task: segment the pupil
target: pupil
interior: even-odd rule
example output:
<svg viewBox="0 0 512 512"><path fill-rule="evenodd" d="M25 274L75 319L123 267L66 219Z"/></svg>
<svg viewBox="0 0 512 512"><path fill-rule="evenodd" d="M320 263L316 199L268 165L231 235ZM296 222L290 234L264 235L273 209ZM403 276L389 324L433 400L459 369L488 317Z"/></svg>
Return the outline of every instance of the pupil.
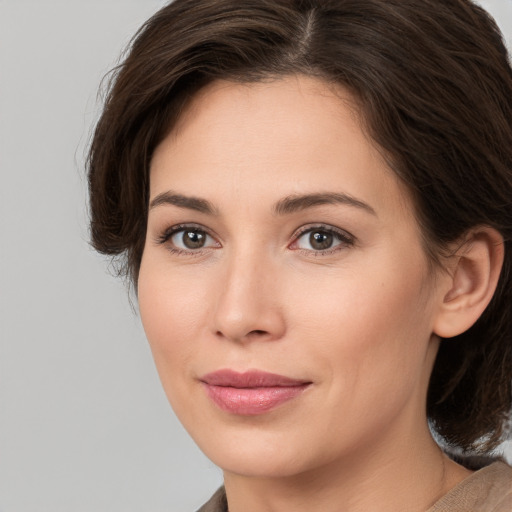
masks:
<svg viewBox="0 0 512 512"><path fill-rule="evenodd" d="M333 235L329 233L323 232L312 232L310 235L310 243L313 248L317 250L323 250L327 249L331 247L333 242Z"/></svg>
<svg viewBox="0 0 512 512"><path fill-rule="evenodd" d="M205 241L205 237L204 233L197 231L189 231L184 233L183 242L186 247L190 249L195 249L203 247Z"/></svg>

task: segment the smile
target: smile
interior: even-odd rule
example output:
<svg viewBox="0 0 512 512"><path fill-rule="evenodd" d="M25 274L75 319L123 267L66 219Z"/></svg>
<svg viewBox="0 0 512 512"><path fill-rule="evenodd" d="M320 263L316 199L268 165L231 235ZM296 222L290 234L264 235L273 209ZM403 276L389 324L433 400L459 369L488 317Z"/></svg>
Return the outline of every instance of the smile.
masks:
<svg viewBox="0 0 512 512"><path fill-rule="evenodd" d="M263 414L295 398L311 385L310 381L299 380L275 374L254 370L243 373L239 373L232 370L221 370L206 375L200 379L210 399L221 409L229 413L248 416Z"/></svg>

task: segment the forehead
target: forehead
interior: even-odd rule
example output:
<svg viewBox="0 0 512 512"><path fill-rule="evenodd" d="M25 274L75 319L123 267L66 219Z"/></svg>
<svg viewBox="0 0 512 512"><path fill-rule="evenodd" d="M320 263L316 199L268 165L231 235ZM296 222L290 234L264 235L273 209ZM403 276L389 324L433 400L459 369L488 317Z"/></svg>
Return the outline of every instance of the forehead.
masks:
<svg viewBox="0 0 512 512"><path fill-rule="evenodd" d="M202 137L202 142L212 142L217 147L221 137L227 143L233 143L233 149L241 149L238 144L243 137L243 151L246 155L254 144L266 144L267 152L271 144L301 142L305 139L313 141L315 137L327 138L326 143L338 135L336 130L330 129L333 123L355 133L361 132L361 125L359 121L359 110L356 99L341 86L330 84L318 79L302 75L292 75L253 83L238 83L222 80L214 81L196 93L184 109L169 135L169 140L178 145L192 132L195 137Z"/></svg>
<svg viewBox="0 0 512 512"><path fill-rule="evenodd" d="M363 130L356 99L346 90L314 78L299 75L263 82L244 84L222 81L216 81L201 90L191 101L172 130L156 149L152 160L150 185L152 197L170 188L183 192L200 189L205 196L212 199L222 182L225 186L221 199L228 190L259 199L278 199L279 195L336 189L338 191L364 197L378 208L389 200L410 210L408 193L386 164L379 150Z"/></svg>

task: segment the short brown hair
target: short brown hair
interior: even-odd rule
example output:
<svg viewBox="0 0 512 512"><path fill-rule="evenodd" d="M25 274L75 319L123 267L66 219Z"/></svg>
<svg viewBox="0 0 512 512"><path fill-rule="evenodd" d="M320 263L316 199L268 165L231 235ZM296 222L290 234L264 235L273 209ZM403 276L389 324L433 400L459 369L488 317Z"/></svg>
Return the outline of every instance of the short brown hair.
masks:
<svg viewBox="0 0 512 512"><path fill-rule="evenodd" d="M505 240L505 260L497 291L485 313L469 331L441 344L429 386L427 412L432 426L449 445L467 451L485 452L498 445L510 426L512 388L512 72L502 37L494 21L484 10L468 0L176 0L156 13L137 33L123 63L116 70L90 148L88 160L92 242L97 251L123 257L125 271L136 285L146 231L150 159L156 146L172 128L186 104L200 88L217 79L249 83L296 73L317 77L346 87L358 100L368 133L389 157L389 165L407 185L414 201L430 260L435 262L447 246L477 224L497 228Z"/></svg>

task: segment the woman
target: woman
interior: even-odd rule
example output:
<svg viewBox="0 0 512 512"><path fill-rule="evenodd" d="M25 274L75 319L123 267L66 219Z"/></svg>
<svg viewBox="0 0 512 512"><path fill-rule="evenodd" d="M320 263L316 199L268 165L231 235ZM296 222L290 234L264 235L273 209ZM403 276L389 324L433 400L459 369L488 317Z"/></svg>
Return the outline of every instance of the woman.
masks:
<svg viewBox="0 0 512 512"><path fill-rule="evenodd" d="M89 165L93 245L101 252L124 257L124 268L137 290L141 316L163 386L175 412L204 453L224 471L224 485L201 511L323 510L366 511L511 510L512 468L488 456L507 434L512 398L511 264L512 260L512 73L498 28L484 10L465 0L177 0L161 10L139 31L123 64L117 70L91 145Z"/></svg>

